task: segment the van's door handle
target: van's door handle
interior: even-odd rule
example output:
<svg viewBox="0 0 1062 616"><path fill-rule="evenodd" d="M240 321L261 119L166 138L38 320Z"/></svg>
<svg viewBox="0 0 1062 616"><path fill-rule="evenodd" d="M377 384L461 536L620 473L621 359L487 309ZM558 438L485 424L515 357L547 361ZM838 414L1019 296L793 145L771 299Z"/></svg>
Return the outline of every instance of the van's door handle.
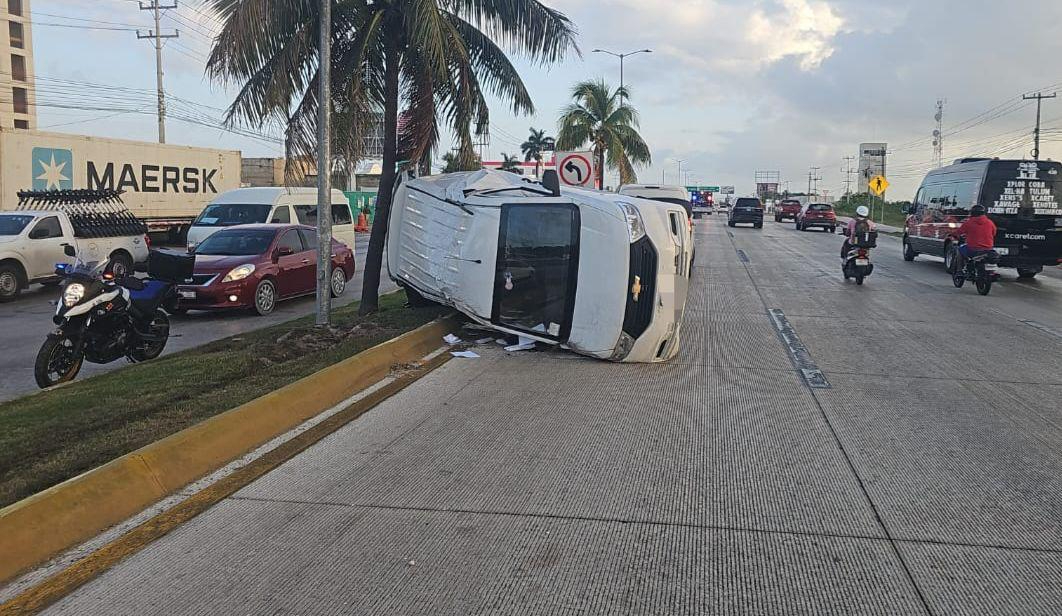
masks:
<svg viewBox="0 0 1062 616"><path fill-rule="evenodd" d="M310 262L309 259L302 259L301 263L302 262L304 264L308 264Z"/></svg>

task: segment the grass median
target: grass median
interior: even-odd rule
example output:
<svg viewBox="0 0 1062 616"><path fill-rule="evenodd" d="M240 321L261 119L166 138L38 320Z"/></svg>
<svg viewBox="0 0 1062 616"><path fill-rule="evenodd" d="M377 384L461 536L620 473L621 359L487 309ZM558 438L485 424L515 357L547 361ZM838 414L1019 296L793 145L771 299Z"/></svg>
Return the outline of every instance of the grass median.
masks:
<svg viewBox="0 0 1062 616"><path fill-rule="evenodd" d="M64 387L0 403L0 506L5 506L125 454L290 383L366 349L414 329L448 312L442 308L406 308L402 292L381 297L379 313L366 317L358 316L356 302L333 311L333 326L328 330L315 329L312 315L278 325L224 339L158 359L75 382Z"/></svg>

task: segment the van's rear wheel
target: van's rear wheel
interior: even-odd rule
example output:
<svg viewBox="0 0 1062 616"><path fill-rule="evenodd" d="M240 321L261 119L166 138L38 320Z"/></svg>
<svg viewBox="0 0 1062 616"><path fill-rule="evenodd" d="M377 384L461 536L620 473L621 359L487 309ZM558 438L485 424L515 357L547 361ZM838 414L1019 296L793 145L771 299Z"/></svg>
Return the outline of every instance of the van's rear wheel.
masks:
<svg viewBox="0 0 1062 616"><path fill-rule="evenodd" d="M1038 269L1032 269L1018 268L1018 274L1019 278L1024 279L1031 279L1033 278L1042 271L1042 268Z"/></svg>
<svg viewBox="0 0 1062 616"><path fill-rule="evenodd" d="M134 265L131 257L121 251L112 255L106 269L106 271L112 274L115 279L119 280L127 276L132 275Z"/></svg>

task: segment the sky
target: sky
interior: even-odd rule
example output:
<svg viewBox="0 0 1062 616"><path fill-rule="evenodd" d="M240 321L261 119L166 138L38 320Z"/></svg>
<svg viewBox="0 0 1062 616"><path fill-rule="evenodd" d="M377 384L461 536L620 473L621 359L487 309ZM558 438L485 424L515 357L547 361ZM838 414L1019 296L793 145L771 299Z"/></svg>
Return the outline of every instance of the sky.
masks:
<svg viewBox="0 0 1062 616"><path fill-rule="evenodd" d="M756 171L777 171L792 191L806 190L809 167L819 167L819 188L838 196L844 189L843 157L857 155L859 142L888 142L889 199L910 199L924 173L934 165L931 141L937 99L944 99L945 160L974 155L1023 157L1031 151L1036 102L1021 100L1024 93L1062 89L1062 69L1053 61L1062 56L1062 1L1042 0L544 0L570 17L578 31L579 50L561 63L545 67L514 58L537 107L532 116L513 117L501 101L492 101L491 142L485 157L497 161L501 152L517 153L531 126L555 134L557 118L577 81L602 78L618 86L619 60L590 50L600 48L621 52L647 48L653 51L626 59L624 79L640 117L641 134L652 150L653 164L639 170L640 181L676 183L681 179L704 185L735 185L739 194L752 193ZM150 12L138 10L137 0L31 0L41 129L147 140L156 140L154 51L150 43L135 36L151 26ZM218 128L233 93L205 78L203 68L217 22L199 0L179 1L162 22L164 31L180 29L180 38L168 40L165 50L165 88L171 97L168 142L242 150L244 157L281 155L277 126L236 134ZM1042 157L1062 159L1062 100L1044 100Z"/></svg>

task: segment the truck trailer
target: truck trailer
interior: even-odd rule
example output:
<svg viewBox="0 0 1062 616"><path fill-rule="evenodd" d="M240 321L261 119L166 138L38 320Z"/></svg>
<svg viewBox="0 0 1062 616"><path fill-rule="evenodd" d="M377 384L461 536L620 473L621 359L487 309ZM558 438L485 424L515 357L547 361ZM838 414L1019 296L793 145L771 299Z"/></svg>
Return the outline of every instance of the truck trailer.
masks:
<svg viewBox="0 0 1062 616"><path fill-rule="evenodd" d="M80 189L121 191L122 201L132 214L144 221L151 232L168 232L171 240L178 240L205 205L221 193L240 186L241 156L239 151L212 149L108 138L5 128L0 130L0 212L18 209L18 192L22 190L59 190Z"/></svg>

